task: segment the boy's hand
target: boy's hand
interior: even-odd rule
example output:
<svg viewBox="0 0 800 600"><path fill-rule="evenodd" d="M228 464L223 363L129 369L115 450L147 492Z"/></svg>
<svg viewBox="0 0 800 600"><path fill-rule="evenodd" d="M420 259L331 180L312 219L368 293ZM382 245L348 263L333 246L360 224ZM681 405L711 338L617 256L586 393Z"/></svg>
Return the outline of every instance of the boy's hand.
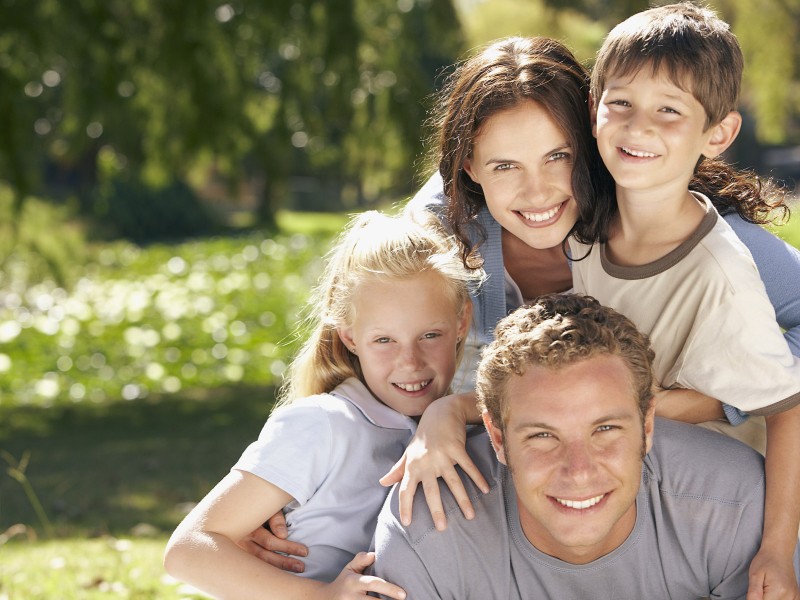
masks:
<svg viewBox="0 0 800 600"><path fill-rule="evenodd" d="M467 414L464 409L467 405L477 414L474 403L474 394L447 396L431 404L424 412L415 435L402 457L379 482L386 487L400 481L399 508L401 522L405 525L411 524L413 500L417 487L421 483L425 494L425 498L437 530L445 530L446 520L443 508L437 479L441 477L447 484L466 518L473 518L474 510L455 466L459 465L485 494L490 489L483 476L468 455L465 448Z"/></svg>
<svg viewBox="0 0 800 600"><path fill-rule="evenodd" d="M800 595L792 562L780 561L763 550L754 557L749 570L749 585L747 595L747 600L800 600Z"/></svg>
<svg viewBox="0 0 800 600"><path fill-rule="evenodd" d="M363 574L364 570L374 562L376 555L372 552L360 552L353 559L342 571L333 582L323 587L323 594L319 597L334 600L349 600L355 598L366 598L368 592L377 593L396 600L404 600L407 596L403 589L380 578Z"/></svg>
<svg viewBox="0 0 800 600"><path fill-rule="evenodd" d="M288 540L288 531L286 525L285 517L282 512L278 512L267 521L264 526L260 527L238 542L239 547L267 563L282 570L298 573L304 572L304 563L291 556L307 556L308 550L305 545Z"/></svg>

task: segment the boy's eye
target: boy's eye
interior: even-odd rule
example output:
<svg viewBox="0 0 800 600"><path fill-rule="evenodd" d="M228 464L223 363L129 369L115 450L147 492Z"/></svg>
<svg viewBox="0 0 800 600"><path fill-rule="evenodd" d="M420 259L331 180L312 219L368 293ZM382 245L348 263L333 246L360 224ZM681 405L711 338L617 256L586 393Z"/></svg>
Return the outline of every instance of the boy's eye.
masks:
<svg viewBox="0 0 800 600"><path fill-rule="evenodd" d="M627 100L621 99L618 99L614 100L610 100L606 103L608 104L617 106L628 107L630 106L630 104Z"/></svg>
<svg viewBox="0 0 800 600"><path fill-rule="evenodd" d="M663 110L661 111L672 114L680 114L678 111L669 107L665 107L661 109Z"/></svg>

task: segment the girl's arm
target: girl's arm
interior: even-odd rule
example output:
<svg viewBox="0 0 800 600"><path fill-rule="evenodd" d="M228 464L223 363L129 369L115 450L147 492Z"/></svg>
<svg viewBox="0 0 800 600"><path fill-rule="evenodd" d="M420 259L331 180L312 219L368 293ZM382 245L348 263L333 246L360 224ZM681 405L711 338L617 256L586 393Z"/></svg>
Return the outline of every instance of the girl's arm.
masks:
<svg viewBox="0 0 800 600"><path fill-rule="evenodd" d="M800 454L800 404L776 415L766 417L767 437L767 448L765 465L766 477L766 492L763 535L760 549L750 566L750 581L747 600L796 599L800 597L793 565L793 557L798 541L798 528L800 524L800 463L797 459Z"/></svg>
<svg viewBox="0 0 800 600"><path fill-rule="evenodd" d="M725 215L725 220L733 228L737 235L748 248L753 257L767 292L769 299L775 310L778 324L785 330L785 337L794 355L800 357L800 288L796 285L800 278L800 251L759 226L745 221L736 214Z"/></svg>
<svg viewBox="0 0 800 600"><path fill-rule="evenodd" d="M238 542L239 546L249 553L274 566L286 571L301 573L305 570L304 562L294 557L305 557L308 553L308 548L302 544L288 539L288 530L286 524L285 516L282 511L278 511L262 526L258 527L243 539Z"/></svg>
<svg viewBox="0 0 800 600"><path fill-rule="evenodd" d="M467 519L473 518L474 510L455 467L458 464L485 494L489 489L487 482L466 452L466 424L482 422L477 408L475 391L464 394L455 394L444 397L431 404L423 413L416 433L402 457L380 481L385 487L400 482L399 511L402 523L406 525L411 524L413 499L418 485L422 484L428 506L437 530L446 529L446 519L442 505L437 479L441 476L447 484Z"/></svg>
<svg viewBox="0 0 800 600"><path fill-rule="evenodd" d="M368 591L380 593L400 600L406 596L401 589L378 578L361 575L363 571L375 558L361 553L349 563L335 581L328 584L287 573L249 554L236 543L293 499L276 486L252 474L233 470L196 506L178 527L169 540L164 557L165 568L172 575L216 597L249 599L264 598L364 598Z"/></svg>

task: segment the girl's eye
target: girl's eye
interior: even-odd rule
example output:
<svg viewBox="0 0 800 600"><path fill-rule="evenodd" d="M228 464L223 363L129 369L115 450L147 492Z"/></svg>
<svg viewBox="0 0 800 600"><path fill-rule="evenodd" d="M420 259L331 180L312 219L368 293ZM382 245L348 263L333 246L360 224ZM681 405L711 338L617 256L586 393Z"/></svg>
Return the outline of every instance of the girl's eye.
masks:
<svg viewBox="0 0 800 600"><path fill-rule="evenodd" d="M380 337L376 339L375 342L379 344L385 344L390 342L391 341L389 337Z"/></svg>
<svg viewBox="0 0 800 600"><path fill-rule="evenodd" d="M433 339L437 338L441 336L441 334L436 332L429 332L422 336L426 339Z"/></svg>

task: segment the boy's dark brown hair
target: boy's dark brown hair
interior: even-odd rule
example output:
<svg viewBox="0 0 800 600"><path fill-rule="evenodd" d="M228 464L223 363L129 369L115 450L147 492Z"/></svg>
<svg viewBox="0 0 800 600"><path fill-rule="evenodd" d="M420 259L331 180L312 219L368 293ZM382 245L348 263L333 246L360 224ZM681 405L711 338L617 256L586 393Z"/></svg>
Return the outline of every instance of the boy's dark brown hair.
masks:
<svg viewBox="0 0 800 600"><path fill-rule="evenodd" d="M730 27L711 10L688 2L683 2L650 9L630 17L611 30L598 53L591 77L592 96L598 101L609 77L627 77L649 67L653 74L664 73L677 86L693 95L706 109L706 129L721 122L730 111L736 110L739 97L744 61L736 36L730 31Z"/></svg>

